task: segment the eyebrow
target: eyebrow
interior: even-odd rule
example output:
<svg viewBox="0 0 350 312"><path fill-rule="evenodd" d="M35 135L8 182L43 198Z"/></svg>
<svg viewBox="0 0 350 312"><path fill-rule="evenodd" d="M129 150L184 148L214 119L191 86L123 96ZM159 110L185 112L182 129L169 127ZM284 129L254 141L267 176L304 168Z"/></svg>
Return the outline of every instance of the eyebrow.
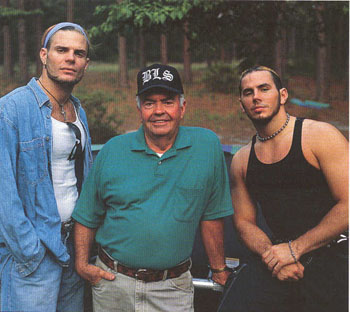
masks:
<svg viewBox="0 0 350 312"><path fill-rule="evenodd" d="M64 45L57 45L52 47L54 49L70 49L70 48ZM87 50L85 49L72 49L76 52L82 52L87 53Z"/></svg>
<svg viewBox="0 0 350 312"><path fill-rule="evenodd" d="M260 85L259 84L258 88L269 87L270 87L272 86L268 83L264 83Z"/></svg>
<svg viewBox="0 0 350 312"><path fill-rule="evenodd" d="M267 83L263 83L259 85L258 84L257 88L260 89L264 87L271 87L271 84ZM242 93L248 90L252 90L254 88L250 87L246 87L248 88L244 88L242 91Z"/></svg>

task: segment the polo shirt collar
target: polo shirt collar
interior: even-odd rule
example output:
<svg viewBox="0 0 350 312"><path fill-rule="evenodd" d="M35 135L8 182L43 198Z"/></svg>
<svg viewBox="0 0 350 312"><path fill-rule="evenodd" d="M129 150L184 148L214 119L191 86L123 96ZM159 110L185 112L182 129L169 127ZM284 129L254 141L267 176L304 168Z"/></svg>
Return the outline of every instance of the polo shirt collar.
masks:
<svg viewBox="0 0 350 312"><path fill-rule="evenodd" d="M176 149L181 149L186 148L192 146L192 143L189 136L187 134L184 127L180 126L182 127L179 127L179 131L177 135L177 137L175 141L174 145Z"/></svg>
<svg viewBox="0 0 350 312"><path fill-rule="evenodd" d="M150 154L155 154L148 146L145 140L144 133L144 128L142 124L139 129L136 132L135 140L131 140L131 150L136 151L145 151ZM184 127L179 127L179 130L175 141L174 144L166 153L171 152L171 154L176 153L176 150L183 149L192 146L189 136L187 136Z"/></svg>

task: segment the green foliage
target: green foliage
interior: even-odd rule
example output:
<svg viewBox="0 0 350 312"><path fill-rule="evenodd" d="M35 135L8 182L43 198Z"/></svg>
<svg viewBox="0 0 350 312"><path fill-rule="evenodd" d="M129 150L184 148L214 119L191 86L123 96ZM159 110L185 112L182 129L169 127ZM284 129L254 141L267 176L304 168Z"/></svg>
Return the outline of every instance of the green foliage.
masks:
<svg viewBox="0 0 350 312"><path fill-rule="evenodd" d="M78 88L76 95L80 100L85 111L87 115L90 133L92 140L92 144L102 144L106 143L109 139L115 136L120 134L119 128L122 124L123 120L119 118L114 114L112 115L108 114L107 109L107 103L113 101L114 97L106 92L101 90L97 91L89 92L82 88Z"/></svg>
<svg viewBox="0 0 350 312"><path fill-rule="evenodd" d="M157 26L162 26L163 31L171 29L171 22L181 22L188 17L189 11L195 7L201 7L205 10L207 10L214 5L211 1L199 0L184 0L180 1L176 0L124 0L120 3L116 3L108 5L97 6L95 10L95 16L105 16L105 19L103 23L92 28L90 33L95 36L112 31L116 31L123 33L127 27L133 27L147 29Z"/></svg>
<svg viewBox="0 0 350 312"><path fill-rule="evenodd" d="M238 60L231 63L224 63L220 62L211 66L204 72L204 76L202 81L205 85L207 90L215 92L228 93L232 93L233 88L237 88L239 81L239 76L240 72L239 67L242 61L243 60Z"/></svg>
<svg viewBox="0 0 350 312"><path fill-rule="evenodd" d="M34 10L28 11L21 10L9 7L4 7L0 6L0 25L3 24L5 24L14 19L16 19L22 17L26 17L38 15L42 15L44 14L43 11L38 9Z"/></svg>

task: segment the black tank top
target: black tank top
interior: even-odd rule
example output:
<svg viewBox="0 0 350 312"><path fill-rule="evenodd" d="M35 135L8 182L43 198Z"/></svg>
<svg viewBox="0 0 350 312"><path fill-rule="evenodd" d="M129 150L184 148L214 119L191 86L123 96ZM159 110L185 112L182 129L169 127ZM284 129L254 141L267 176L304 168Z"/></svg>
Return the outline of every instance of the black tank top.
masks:
<svg viewBox="0 0 350 312"><path fill-rule="evenodd" d="M302 124L304 119L297 118L295 123L292 146L288 154L284 159L272 164L264 164L259 161L256 156L254 147L256 140L256 136L253 136L246 177L246 184L250 195L257 205L260 205L263 214L269 227L273 231L274 239L286 241L290 239L294 239L317 225L321 220L334 205L335 203L328 186L325 178L322 172L308 163L302 152L301 142Z"/></svg>

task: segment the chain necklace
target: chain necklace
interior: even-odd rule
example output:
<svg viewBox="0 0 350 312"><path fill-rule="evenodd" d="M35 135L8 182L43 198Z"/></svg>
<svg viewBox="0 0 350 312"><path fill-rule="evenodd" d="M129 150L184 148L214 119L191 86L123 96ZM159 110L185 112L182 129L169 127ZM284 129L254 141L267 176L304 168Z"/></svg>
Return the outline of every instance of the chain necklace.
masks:
<svg viewBox="0 0 350 312"><path fill-rule="evenodd" d="M64 104L68 101L69 97L63 102L63 104L59 102L55 96L44 86L40 80L39 78L38 80L40 84L52 97L58 104L60 108L60 112L62 115L64 119L64 122L67 122L66 113L66 111L64 109Z"/></svg>
<svg viewBox="0 0 350 312"><path fill-rule="evenodd" d="M285 128L288 124L290 119L290 116L287 112L287 119L283 126L278 130L271 135L267 137L261 137L258 133L257 131L256 135L259 141L264 142L273 138L285 129Z"/></svg>

